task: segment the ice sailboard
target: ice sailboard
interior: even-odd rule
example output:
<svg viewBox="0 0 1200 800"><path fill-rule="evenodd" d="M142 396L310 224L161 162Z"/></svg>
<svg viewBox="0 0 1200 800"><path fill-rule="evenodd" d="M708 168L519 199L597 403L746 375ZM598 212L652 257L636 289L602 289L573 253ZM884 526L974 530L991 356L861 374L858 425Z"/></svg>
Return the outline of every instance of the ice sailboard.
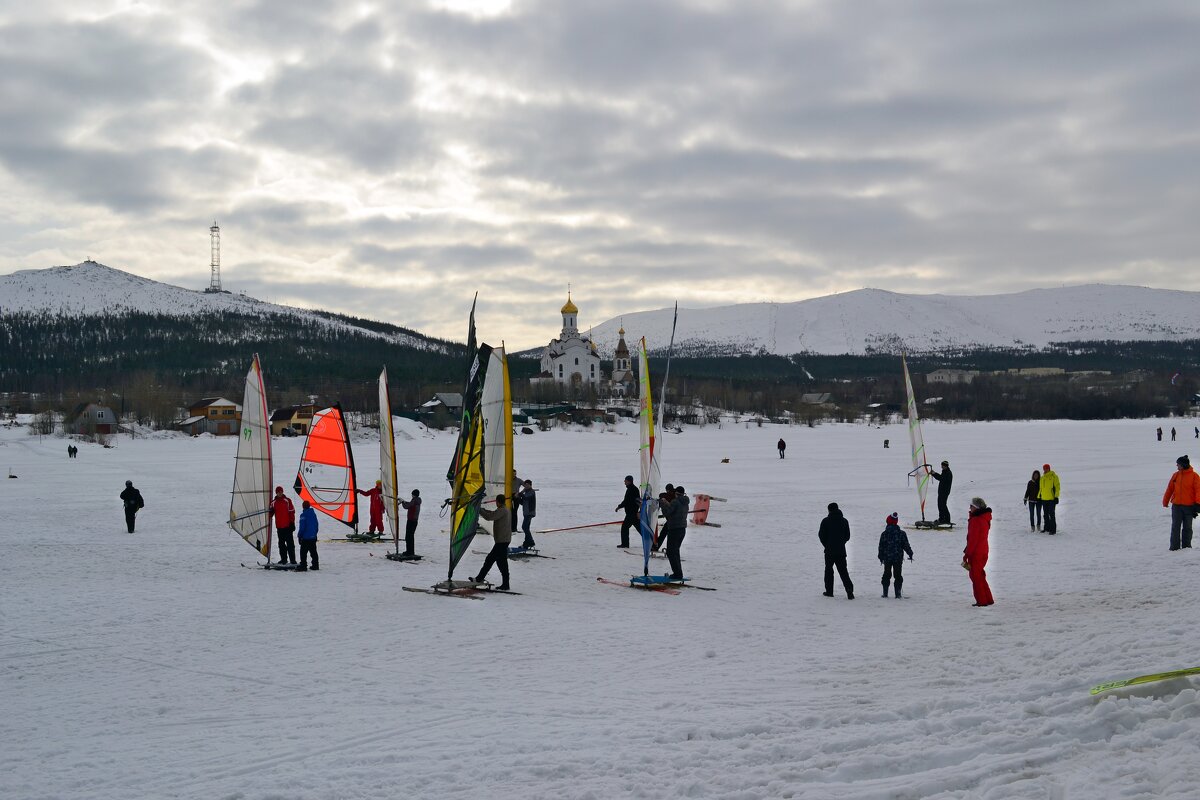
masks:
<svg viewBox="0 0 1200 800"><path fill-rule="evenodd" d="M319 511L357 531L358 518L355 467L347 429L339 404L314 413L311 427L306 440L294 485L295 492Z"/></svg>
<svg viewBox="0 0 1200 800"><path fill-rule="evenodd" d="M420 556L403 556L400 550L400 507L395 448L395 436L386 367L381 370L378 384L380 448L379 453L380 479L382 483L382 498L388 526L394 542L394 552L386 555L389 560L418 560Z"/></svg>
<svg viewBox="0 0 1200 800"><path fill-rule="evenodd" d="M937 523L925 519L925 506L932 469L927 459L917 404L907 363L906 358L902 353L902 363L907 399L907 414L912 460L912 468L908 474L916 483L921 519L913 524L915 528L935 528Z"/></svg>
<svg viewBox="0 0 1200 800"><path fill-rule="evenodd" d="M645 337L641 338L639 344L639 376L640 408L639 418L640 438L639 444L641 505L639 517L639 531L642 536L644 568L643 576L648 576L652 548L658 534L660 467L662 440L659 434L662 429L667 383L677 320L677 308L676 304L668 355L663 377L662 390L656 416L652 396L652 386Z"/></svg>
<svg viewBox="0 0 1200 800"><path fill-rule="evenodd" d="M272 534L272 517L270 508L273 478L270 433L263 378L259 357L256 353L246 377L228 525L260 554L267 557L267 566L271 568Z"/></svg>

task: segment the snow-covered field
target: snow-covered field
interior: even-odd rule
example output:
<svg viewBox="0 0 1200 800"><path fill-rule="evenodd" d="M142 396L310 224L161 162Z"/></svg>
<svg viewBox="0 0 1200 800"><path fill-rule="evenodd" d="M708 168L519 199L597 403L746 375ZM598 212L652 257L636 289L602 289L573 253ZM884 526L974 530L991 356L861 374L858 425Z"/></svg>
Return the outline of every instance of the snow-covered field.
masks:
<svg viewBox="0 0 1200 800"><path fill-rule="evenodd" d="M525 594L472 601L401 592L445 578L447 540L437 510L453 439L448 433L399 441L401 486L420 487L427 500L417 545L433 562L407 566L382 559L385 546L322 542L320 573L292 574L249 569L257 554L226 528L234 439L120 439L112 450L83 444L78 460L66 459L66 441L0 428L0 465L20 477L4 481L0 602L0 798L990 798L1193 798L1200 795L1196 683L1183 679L1092 699L1087 688L1109 679L1200 664L1195 603L1200 550L1169 553L1161 493L1180 453L1200 456L1200 441L1156 442L1149 422L925 425L931 457L949 459L957 477L951 507L962 518L972 495L981 494L995 509L989 573L997 605L973 609L968 577L959 565L965 533L909 533L916 557L906 568L906 600L880 599L875 546L888 511L912 521L905 426L708 427L665 437L663 479L729 499L713 508L721 528L690 529L683 551L689 576L720 591L661 595L597 583L640 571L640 561L618 550L615 526L538 536L547 560L513 564L513 588ZM637 472L637 430L628 424L613 432L553 432L517 437L517 466L540 489L537 529L614 519L624 474ZM839 501L851 523L850 564L859 599L824 598L817 526L829 501ZM1058 537L1031 533L1020 500L1029 473L1047 460L1064 481ZM136 534L125 533L118 495L128 477L146 495ZM277 439L276 483L291 486L300 440ZM368 440L355 447L365 487L377 449ZM466 577L484 558L469 552L456 574ZM774 451L780 434L790 444L785 462ZM322 517L322 537L344 535Z"/></svg>

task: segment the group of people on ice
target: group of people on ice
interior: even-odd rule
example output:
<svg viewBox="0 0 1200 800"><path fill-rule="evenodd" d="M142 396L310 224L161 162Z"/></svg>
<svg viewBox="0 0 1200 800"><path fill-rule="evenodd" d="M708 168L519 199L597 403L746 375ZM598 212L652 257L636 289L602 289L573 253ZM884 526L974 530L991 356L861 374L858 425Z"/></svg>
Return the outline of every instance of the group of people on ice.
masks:
<svg viewBox="0 0 1200 800"><path fill-rule="evenodd" d="M1023 497L1023 503L1028 507L1031 531L1043 531L1051 536L1057 534L1056 509L1061 493L1061 484L1058 476L1051 468L1049 464L1044 464L1041 472L1034 470Z"/></svg>

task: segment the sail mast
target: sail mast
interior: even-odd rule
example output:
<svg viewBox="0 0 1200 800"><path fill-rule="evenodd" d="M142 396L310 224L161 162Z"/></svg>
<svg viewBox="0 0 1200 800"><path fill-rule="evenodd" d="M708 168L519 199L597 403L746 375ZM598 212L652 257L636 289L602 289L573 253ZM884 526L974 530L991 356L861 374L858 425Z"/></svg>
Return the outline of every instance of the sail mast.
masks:
<svg viewBox="0 0 1200 800"><path fill-rule="evenodd" d="M931 470L927 460L918 410L905 355L902 352L902 361L907 399L907 413L913 468L908 475L916 478L921 517L922 521L926 520L924 511Z"/></svg>
<svg viewBox="0 0 1200 800"><path fill-rule="evenodd" d="M384 506L395 544L395 552L399 554L399 514L398 481L395 452L395 442L390 399L390 393L385 365L379 377L379 395L380 471L383 489Z"/></svg>
<svg viewBox="0 0 1200 800"><path fill-rule="evenodd" d="M246 377L229 520L228 525L270 562L271 556L272 532L270 505L273 480L270 433L263 378L259 356L255 354Z"/></svg>

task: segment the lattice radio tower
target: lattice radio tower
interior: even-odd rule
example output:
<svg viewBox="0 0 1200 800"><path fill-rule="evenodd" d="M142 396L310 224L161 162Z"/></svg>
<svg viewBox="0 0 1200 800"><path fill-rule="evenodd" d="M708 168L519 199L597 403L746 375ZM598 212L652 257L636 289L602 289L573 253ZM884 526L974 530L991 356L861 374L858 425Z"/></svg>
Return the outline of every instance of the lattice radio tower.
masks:
<svg viewBox="0 0 1200 800"><path fill-rule="evenodd" d="M211 272L210 285L205 291L208 293L219 293L223 291L221 284L220 271L220 230L215 220L213 224L210 228L210 245L211 255L210 268Z"/></svg>

